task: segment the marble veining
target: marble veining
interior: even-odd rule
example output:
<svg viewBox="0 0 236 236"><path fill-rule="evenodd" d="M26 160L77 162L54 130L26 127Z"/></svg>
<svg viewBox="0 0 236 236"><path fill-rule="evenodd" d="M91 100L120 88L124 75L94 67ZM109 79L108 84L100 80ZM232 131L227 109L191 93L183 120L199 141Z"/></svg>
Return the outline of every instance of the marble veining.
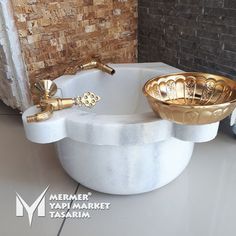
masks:
<svg viewBox="0 0 236 236"><path fill-rule="evenodd" d="M179 125L156 117L149 107L142 93L142 87L146 81L154 76L179 72L179 70L163 63L146 63L138 64L110 65L116 69L116 74L112 77L96 70L79 73L73 76L63 76L55 80L60 89L57 96L72 97L91 90L102 98L100 103L92 110L81 109L76 107L71 109L54 112L53 117L47 121L36 123L26 123L26 116L33 114L38 110L34 107L29 108L22 116L27 138L35 143L48 143L55 142L58 155L63 167L71 177L86 186L99 191L116 194L132 194L146 192L165 185L177 177L184 169L190 160L195 142L205 142L214 139L217 134L219 123L203 125Z"/></svg>

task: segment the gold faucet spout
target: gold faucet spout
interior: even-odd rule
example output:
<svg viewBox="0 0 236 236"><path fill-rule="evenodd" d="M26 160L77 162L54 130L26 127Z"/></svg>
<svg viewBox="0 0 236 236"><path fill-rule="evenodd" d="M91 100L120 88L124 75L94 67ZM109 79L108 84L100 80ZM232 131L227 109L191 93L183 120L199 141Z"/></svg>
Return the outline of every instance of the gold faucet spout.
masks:
<svg viewBox="0 0 236 236"><path fill-rule="evenodd" d="M81 70L98 69L108 74L113 75L116 73L115 69L107 65L102 63L95 60L92 60L87 63L80 65L72 66L68 67L65 71L65 74L73 75L76 74L77 71Z"/></svg>
<svg viewBox="0 0 236 236"><path fill-rule="evenodd" d="M84 64L80 65L80 69L82 70L95 69L95 68L100 70L111 75L113 75L115 72L115 70L111 67L107 65L97 61L93 60L89 62Z"/></svg>
<svg viewBox="0 0 236 236"><path fill-rule="evenodd" d="M53 106L49 104L43 111L33 115L27 117L27 122L30 123L43 121L47 120L52 116L53 112Z"/></svg>

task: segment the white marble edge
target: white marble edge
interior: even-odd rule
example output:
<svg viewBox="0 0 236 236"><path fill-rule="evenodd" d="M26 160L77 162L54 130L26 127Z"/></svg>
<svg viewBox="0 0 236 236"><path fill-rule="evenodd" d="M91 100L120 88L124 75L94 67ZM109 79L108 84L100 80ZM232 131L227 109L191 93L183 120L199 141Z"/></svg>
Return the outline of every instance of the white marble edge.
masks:
<svg viewBox="0 0 236 236"><path fill-rule="evenodd" d="M236 108L231 115L230 119L231 117L230 122L231 127L232 126L236 124Z"/></svg>
<svg viewBox="0 0 236 236"><path fill-rule="evenodd" d="M15 22L11 1L7 0L0 0L0 9L3 18L1 24L5 25L3 34L0 34L0 42L5 50L5 54L7 58L8 63L7 72L7 79L11 80L11 87L13 91L13 95L17 101L16 102L15 106L20 107L23 111L32 104L31 102L30 95L28 91L29 83L28 77L26 73L26 67L22 55L18 32ZM10 102L5 101L7 105ZM23 91L25 92L18 92Z"/></svg>
<svg viewBox="0 0 236 236"><path fill-rule="evenodd" d="M107 116L102 116L91 113L83 112L72 108L70 112L66 111L55 112L53 118L47 121L29 124L26 120L26 116L33 114L38 110L34 107L26 111L23 116L23 121L27 138L32 141L38 143L50 143L55 142L67 137L77 141L99 145L121 145L146 144L161 141L171 137L174 137L184 141L201 142L205 142L214 139L217 134L219 122L205 125L182 125L173 123L169 121L156 118L153 113L149 113L140 115L140 120L135 120L136 116L134 115L118 117L112 117L112 119Z"/></svg>

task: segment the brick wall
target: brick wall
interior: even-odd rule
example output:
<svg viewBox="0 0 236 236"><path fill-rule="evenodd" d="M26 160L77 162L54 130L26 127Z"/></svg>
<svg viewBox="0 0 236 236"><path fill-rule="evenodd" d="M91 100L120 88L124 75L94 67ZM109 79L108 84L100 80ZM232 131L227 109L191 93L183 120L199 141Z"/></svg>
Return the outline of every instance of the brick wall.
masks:
<svg viewBox="0 0 236 236"><path fill-rule="evenodd" d="M200 71L225 75L230 77L236 79L236 0L139 0L139 46L139 62L150 61L162 61L187 71Z"/></svg>
<svg viewBox="0 0 236 236"><path fill-rule="evenodd" d="M106 62L112 62L116 63L127 62L136 62L137 40L137 0L52 0L11 0L12 2L16 23L18 30L24 59L30 81L47 78L53 79L63 74L65 70L71 63L78 64L83 62L92 57L97 57Z"/></svg>

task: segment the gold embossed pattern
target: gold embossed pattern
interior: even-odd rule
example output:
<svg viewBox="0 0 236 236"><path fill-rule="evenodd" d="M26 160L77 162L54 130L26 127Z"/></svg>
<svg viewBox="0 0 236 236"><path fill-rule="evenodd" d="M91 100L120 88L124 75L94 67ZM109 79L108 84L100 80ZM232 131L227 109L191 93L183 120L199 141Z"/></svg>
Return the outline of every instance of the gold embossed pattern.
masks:
<svg viewBox="0 0 236 236"><path fill-rule="evenodd" d="M161 76L150 80L143 86L143 91L147 98L150 105L155 113L157 113L161 118L173 121L174 122L182 124L207 124L217 122L228 116L236 108L236 82L225 77L210 74L194 72L183 73Z"/></svg>

